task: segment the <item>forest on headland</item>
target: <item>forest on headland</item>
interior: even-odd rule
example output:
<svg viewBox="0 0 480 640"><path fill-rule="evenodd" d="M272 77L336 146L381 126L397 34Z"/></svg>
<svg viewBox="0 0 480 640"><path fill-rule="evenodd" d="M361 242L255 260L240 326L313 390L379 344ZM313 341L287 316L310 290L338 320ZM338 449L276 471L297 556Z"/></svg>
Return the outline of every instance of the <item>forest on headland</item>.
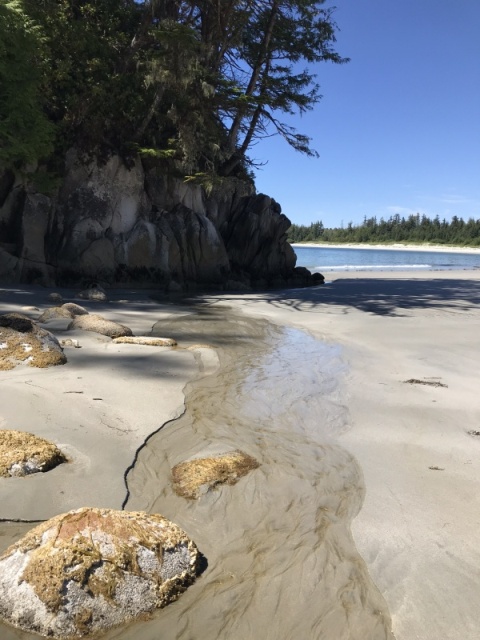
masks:
<svg viewBox="0 0 480 640"><path fill-rule="evenodd" d="M372 217L365 217L361 224L348 223L346 227L326 228L320 220L309 225L300 225L292 224L288 232L288 241L294 243L301 242L379 244L399 243L420 244L427 243L441 245L474 246L480 246L480 219L470 218L466 221L456 216L452 217L450 221L444 219L440 220L439 215L432 218L418 214L405 217L396 214L387 219Z"/></svg>
<svg viewBox="0 0 480 640"><path fill-rule="evenodd" d="M336 31L332 8L323 8L324 0L196 0L0 0L0 172L40 163L49 173L57 171L67 149L74 148L101 161L118 154L127 164L140 155L189 180L206 180L232 176L251 180L254 163L248 152L260 138L277 134L298 151L314 156L310 138L289 125L289 116L311 110L321 97L316 77L308 67L322 61L341 63L348 61L335 51Z"/></svg>

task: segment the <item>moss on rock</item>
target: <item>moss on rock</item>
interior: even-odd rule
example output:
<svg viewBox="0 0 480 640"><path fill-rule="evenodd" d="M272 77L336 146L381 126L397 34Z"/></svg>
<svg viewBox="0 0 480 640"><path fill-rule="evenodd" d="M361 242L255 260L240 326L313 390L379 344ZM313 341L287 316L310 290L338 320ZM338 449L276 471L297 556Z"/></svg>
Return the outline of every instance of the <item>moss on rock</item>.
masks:
<svg viewBox="0 0 480 640"><path fill-rule="evenodd" d="M22 476L40 472L45 472L66 461L64 454L52 443L31 433L14 430L0 430L0 477Z"/></svg>
<svg viewBox="0 0 480 640"><path fill-rule="evenodd" d="M27 363L31 366L41 368L58 365L65 364L67 360L57 339L49 332L41 328L29 318L21 314L14 313L0 315L0 370L9 370L22 363Z"/></svg>
<svg viewBox="0 0 480 640"><path fill-rule="evenodd" d="M204 488L208 490L220 484L226 484L233 485L250 471L258 467L259 463L256 459L240 451L234 451L221 455L211 457L195 459L180 463L174 466L172 470L173 488L178 495L191 499L198 498Z"/></svg>

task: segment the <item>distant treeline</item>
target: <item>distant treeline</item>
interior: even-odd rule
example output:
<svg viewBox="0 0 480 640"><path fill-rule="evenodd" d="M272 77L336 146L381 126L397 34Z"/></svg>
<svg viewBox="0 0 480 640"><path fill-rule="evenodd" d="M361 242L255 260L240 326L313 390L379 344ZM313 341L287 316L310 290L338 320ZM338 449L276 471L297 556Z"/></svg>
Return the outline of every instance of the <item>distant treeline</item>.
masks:
<svg viewBox="0 0 480 640"><path fill-rule="evenodd" d="M442 220L437 216L432 219L420 214L411 215L406 218L396 214L387 219L373 217L369 218L365 217L361 224L355 225L350 222L346 227L334 228L325 228L320 220L307 226L292 224L288 232L288 242L315 242L348 243L421 243L444 244L467 246L480 246L480 219L469 218L467 222L456 216L452 217L451 221Z"/></svg>

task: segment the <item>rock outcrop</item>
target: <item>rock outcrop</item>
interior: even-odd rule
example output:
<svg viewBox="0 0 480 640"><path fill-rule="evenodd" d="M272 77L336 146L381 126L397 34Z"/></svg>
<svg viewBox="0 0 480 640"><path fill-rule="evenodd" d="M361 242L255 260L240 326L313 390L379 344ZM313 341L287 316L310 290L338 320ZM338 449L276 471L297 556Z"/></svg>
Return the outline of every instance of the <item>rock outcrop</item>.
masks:
<svg viewBox="0 0 480 640"><path fill-rule="evenodd" d="M64 179L57 193L49 197L35 192L22 178L5 180L0 196L0 282L16 282L81 286L101 282L108 286L134 284L138 286L160 287L172 291L201 287L242 290L246 287L312 284L310 276L295 268L296 257L285 236L290 223L274 200L264 195L257 195L252 184L235 179L226 179L209 194L201 187L160 172L158 168L146 168L139 159L128 169L118 157L112 157L104 164L80 159L72 149L66 156Z"/></svg>
<svg viewBox="0 0 480 640"><path fill-rule="evenodd" d="M195 545L179 527L158 514L82 508L56 517L41 524L12 546L0 558L0 616L10 623L27 631L58 638L79 638L127 623L139 616L147 614L174 601L195 580L200 555Z"/></svg>
<svg viewBox="0 0 480 640"><path fill-rule="evenodd" d="M33 321L27 317L17 313L0 314L0 370L7 370L12 369L18 365L26 363L33 367L42 368L58 365L65 364L67 360L59 343L55 336L46 330L41 328Z"/></svg>

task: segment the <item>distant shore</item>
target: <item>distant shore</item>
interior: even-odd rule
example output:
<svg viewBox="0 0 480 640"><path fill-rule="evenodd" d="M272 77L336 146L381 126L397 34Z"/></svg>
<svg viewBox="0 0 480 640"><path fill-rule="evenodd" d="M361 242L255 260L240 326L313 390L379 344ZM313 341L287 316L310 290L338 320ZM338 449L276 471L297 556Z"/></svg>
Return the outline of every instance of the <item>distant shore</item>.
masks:
<svg viewBox="0 0 480 640"><path fill-rule="evenodd" d="M379 249L397 251L413 251L436 252L453 253L480 254L480 247L462 247L441 245L421 244L405 244L401 243L387 244L345 243L338 244L330 243L318 243L290 243L292 247L302 247L325 248L340 249L344 248L351 249Z"/></svg>

